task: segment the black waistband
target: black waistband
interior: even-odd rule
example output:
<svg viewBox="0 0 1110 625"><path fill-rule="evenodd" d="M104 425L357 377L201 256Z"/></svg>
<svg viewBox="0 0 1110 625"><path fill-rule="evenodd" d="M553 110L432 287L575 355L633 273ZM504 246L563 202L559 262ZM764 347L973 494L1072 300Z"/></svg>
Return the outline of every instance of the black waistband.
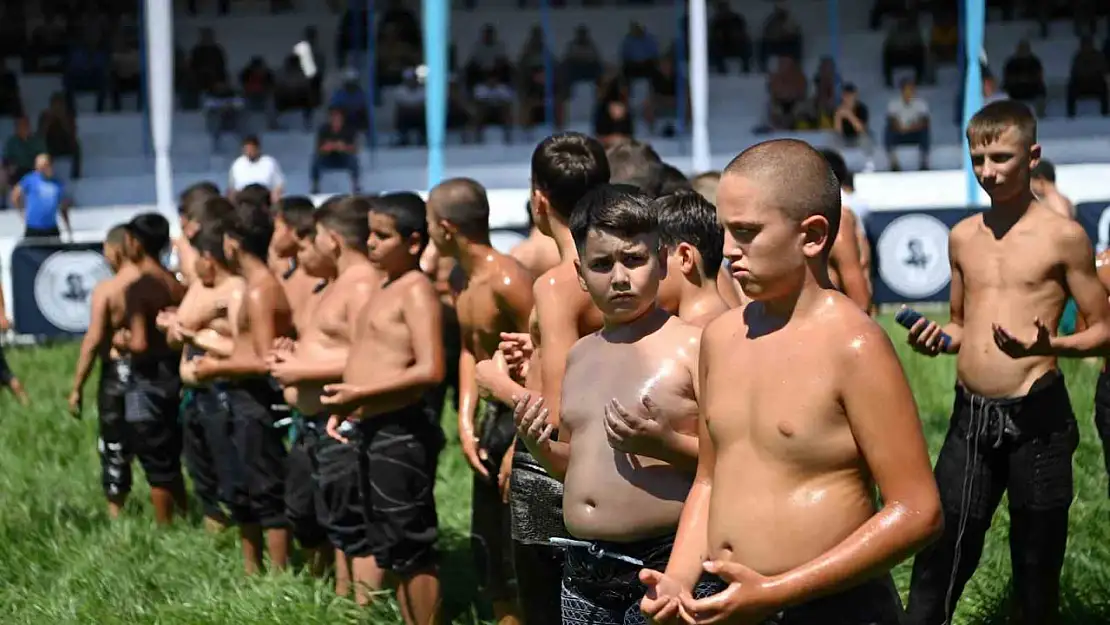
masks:
<svg viewBox="0 0 1110 625"><path fill-rule="evenodd" d="M1062 374L1057 370L1052 370L1037 379L1026 395L1020 397L992 398L973 393L961 385L957 385L954 412L954 417L965 423L969 430L975 430L980 438L996 447L1000 446L1004 440L1027 440L1054 433L1073 425L1074 419L1066 385Z"/></svg>
<svg viewBox="0 0 1110 625"><path fill-rule="evenodd" d="M1062 374L1057 368L1047 372L1035 381L1025 395L1016 397L994 398L984 396L974 393L957 381L956 392L958 400L999 407L1009 407L1027 405L1050 397L1061 389L1066 390L1066 385Z"/></svg>

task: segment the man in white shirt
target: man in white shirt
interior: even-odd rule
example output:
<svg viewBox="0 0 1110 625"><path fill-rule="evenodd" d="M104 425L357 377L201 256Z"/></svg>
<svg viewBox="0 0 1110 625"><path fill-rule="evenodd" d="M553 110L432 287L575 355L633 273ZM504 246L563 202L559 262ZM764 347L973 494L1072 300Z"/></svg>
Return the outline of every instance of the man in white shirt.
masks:
<svg viewBox="0 0 1110 625"><path fill-rule="evenodd" d="M505 143L509 143L511 139L512 113L512 105L515 99L515 94L511 87L496 76L491 74L484 81L473 88L473 98L475 106L475 134L482 142L482 129L487 125L499 125L503 127Z"/></svg>
<svg viewBox="0 0 1110 625"><path fill-rule="evenodd" d="M228 194L230 199L234 201L235 194L250 185L257 184L269 189L271 193L271 202L276 204L281 197L285 181L282 170L277 160L270 156L262 154L259 137L251 135L244 138L242 145L242 154L233 163L229 172Z"/></svg>
<svg viewBox="0 0 1110 625"><path fill-rule="evenodd" d="M916 83L908 78L901 82L901 94L890 102L887 109L887 121L884 144L892 171L900 171L901 167L894 149L902 145L917 145L920 152L920 170L928 169L928 159L930 147L930 112L927 102L916 96Z"/></svg>

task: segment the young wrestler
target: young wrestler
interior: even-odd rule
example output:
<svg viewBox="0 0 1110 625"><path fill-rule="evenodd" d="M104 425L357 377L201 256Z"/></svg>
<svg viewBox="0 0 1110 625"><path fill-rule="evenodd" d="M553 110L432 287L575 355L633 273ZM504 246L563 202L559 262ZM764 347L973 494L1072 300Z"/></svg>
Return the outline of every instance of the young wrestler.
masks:
<svg viewBox="0 0 1110 625"><path fill-rule="evenodd" d="M529 226L529 235L527 239L518 244L510 251L510 255L522 264L534 278L543 274L558 264L560 260L558 248L553 239L543 234L533 222L530 201L525 208L528 214Z"/></svg>
<svg viewBox="0 0 1110 625"><path fill-rule="evenodd" d="M220 502L231 501L242 475L237 469L236 453L229 438L230 417L218 389L209 384L198 383L195 374L196 359L209 352L225 358L234 352L234 329L229 316L229 309L240 308L246 284L242 278L231 273L223 253L223 228L216 221L195 232L188 242L196 261L192 272L195 277L179 307L172 313L159 314L158 323L171 347L182 349L179 370L185 388L182 399L182 423L184 431L184 460L193 482L194 494L201 503L206 529L211 532L223 531L229 521Z"/></svg>
<svg viewBox="0 0 1110 625"><path fill-rule="evenodd" d="M679 612L688 623L818 623L834 625L899 624L903 611L889 575L889 569L931 539L940 528L939 502L913 397L897 357L884 331L849 299L832 289L826 269L841 213L838 185L824 158L810 146L798 140L775 140L752 146L727 166L718 191L718 215L726 230L725 254L752 303L720 317L706 328L701 341L699 451L697 477L685 505L674 548L665 572L648 569L640 575L649 588L640 606L655 622L672 622ZM721 577L723 591L697 600L689 592L705 573ZM882 496L882 507L875 504L875 485Z"/></svg>
<svg viewBox="0 0 1110 625"><path fill-rule="evenodd" d="M1075 219L1076 215L1075 207L1069 198L1060 192L1056 184L1056 177L1055 166L1046 159L1041 159L1031 172L1031 187L1034 194L1045 207L1068 219Z"/></svg>
<svg viewBox="0 0 1110 625"><path fill-rule="evenodd" d="M155 212L137 215L128 223L124 246L128 260L117 274L118 298L123 301L116 302L111 334L125 328L129 336L122 355L127 361L124 383L124 418L128 447L139 459L151 488L151 497L157 523L165 524L172 522L175 507L184 511L186 494L181 468L182 434L178 418L180 382L177 367L177 355L156 327L157 315L164 309L177 306L183 298L185 288L160 262L161 253L170 245L169 225L165 218Z"/></svg>
<svg viewBox="0 0 1110 625"><path fill-rule="evenodd" d="M990 103L971 118L967 131L976 178L991 198L990 210L959 222L950 233L951 288L950 321L944 326L923 319L910 330L909 341L918 351L933 356L943 351L957 355L957 389L951 424L935 468L947 522L943 538L916 557L907 611L912 623L941 623L950 618L966 583L978 564L985 536L1003 492L1009 492L1011 554L1016 605L1022 623L1051 623L1057 620L1060 574L1066 547L1069 508L1073 497L1072 458L1079 437L1066 387L1056 358L1103 355L1110 335L1108 295L1096 276L1092 246L1082 226L1055 213L1035 198L1030 187L1030 173L1041 155L1036 140L1036 121L1026 106L1013 100ZM1070 293L1089 327L1070 336L1052 336ZM941 330L951 338L945 350L939 339Z"/></svg>
<svg viewBox="0 0 1110 625"><path fill-rule="evenodd" d="M305 239L306 246L311 245L315 258L306 257L306 273L331 281L310 309L310 322L299 330L300 338L293 349L276 350L270 357L270 372L285 389L285 399L302 418L305 426L297 446L291 451L290 467L297 470L306 459L310 468L307 481L287 480L287 509L292 513L290 519L303 547L321 548L329 541L334 548L337 567L336 593L346 597L351 587L351 570L349 560L367 559L371 554L364 528L358 490L358 455L324 434L328 415L321 403L322 390L325 384L342 380L353 338L357 316L381 281L380 273L371 265L367 255L369 201L355 196L347 196L321 207L315 214L315 234ZM362 603L366 603L365 588L360 585L355 589ZM293 477L304 477L303 471L293 471ZM319 536L320 525L327 533ZM306 494L312 498L299 499Z"/></svg>
<svg viewBox="0 0 1110 625"><path fill-rule="evenodd" d="M604 316L604 328L577 341L567 358L558 442L547 440L549 426L543 397L534 403L527 394L517 401L518 434L536 458L564 485L563 516L570 535L578 541L568 546L562 584L562 620L563 624L620 625L642 621L638 606L644 590L637 577L642 566L662 567L669 554L694 472L653 458L665 454L636 444L611 448L610 422L634 414L678 433L693 434L696 427L698 354L701 330L674 317L658 306L655 299L668 266L663 262L657 210L646 196L626 186L602 185L581 198L569 223L579 255L575 263L582 285Z"/></svg>
<svg viewBox="0 0 1110 625"><path fill-rule="evenodd" d="M714 268L722 266L724 234L713 205L696 192L687 190L658 198L652 204L658 215L660 243L666 248L666 276L659 286L658 305L688 323L702 328L730 307L721 297L714 279Z"/></svg>
<svg viewBox="0 0 1110 625"><path fill-rule="evenodd" d="M245 569L248 574L258 573L263 563L263 531L272 567L282 569L287 565L288 533L284 501L284 478L286 454L282 433L273 427L276 420L272 406L282 404L281 392L270 377L266 360L276 337L287 336L292 332L292 312L280 283L266 265L266 257L273 230L273 222L267 210L242 202L234 211L224 234L224 255L231 270L246 281L246 290L241 307L228 311L236 327L235 351L229 358L218 358L209 353L196 360L195 375L198 383L227 380L221 389L231 413L233 442L242 471L243 490L238 490L231 505L233 520L239 524ZM224 198L214 198L209 203L227 203Z"/></svg>
<svg viewBox="0 0 1110 625"><path fill-rule="evenodd" d="M29 396L19 380L10 369L3 351L3 346L0 344L0 386L8 388L22 405L26 407L31 404ZM6 313L3 289L0 284L0 333L5 333L11 329L11 322Z"/></svg>
<svg viewBox="0 0 1110 625"><path fill-rule="evenodd" d="M524 266L511 257L497 252L490 244L489 207L486 191L479 183L469 179L450 179L431 190L427 205L427 219L430 238L441 252L454 258L466 276L465 287L454 297L462 336L459 369L460 400L457 412L461 446L468 463L474 472L471 529L471 545L481 588L492 604L496 621L506 625L519 622L513 589L510 511L501 493L508 491L510 463L503 460L511 453L515 432L510 408L498 402L486 402L479 433L474 427L479 395L476 378L476 364L493 358L503 332L527 332L528 318L533 306L532 277Z"/></svg>
<svg viewBox="0 0 1110 625"><path fill-rule="evenodd" d="M325 385L323 403L334 411L356 421L360 481L366 534L373 555L365 562L354 562L356 581L376 590L382 587L386 572L397 582L397 599L407 625L429 625L439 618L441 596L435 545L438 533L434 488L438 458L445 442L438 415L441 406L428 406L425 396L442 382L445 365L440 302L431 280L419 269L420 255L428 241L424 209L389 195L377 198L370 210L369 258L384 276L384 283L360 313L342 384ZM327 426L329 435L347 444L350 426L334 413Z"/></svg>
<svg viewBox="0 0 1110 625"><path fill-rule="evenodd" d="M1104 360L1102 369L1097 381L1094 402L1094 418L1097 430L1101 439L1104 453L1104 461L1108 477L1110 477L1110 362ZM1099 279L1106 290L1110 293L1110 250L1105 250L1096 257L1096 268Z"/></svg>
<svg viewBox="0 0 1110 625"><path fill-rule="evenodd" d="M861 220L846 201L845 186L850 185L851 175L843 158L840 154L830 149L825 149L820 151L829 163L840 184L842 209L841 224L829 258L830 279L832 283L864 310L870 311L872 307L872 296L870 274L870 246Z"/></svg>
<svg viewBox="0 0 1110 625"><path fill-rule="evenodd" d="M95 285L91 296L89 325L82 342L68 402L71 414L80 418L84 387L97 359L102 363L97 396L98 414L98 451L101 467L101 482L108 501L109 518L118 518L131 487L131 456L127 451L127 435L124 420L124 391L127 378L126 362L121 362L118 351L112 345L112 328L122 326L123 308L122 292L124 284L118 274L127 261L124 250L127 234L126 225L117 225L107 232L103 245L103 255L116 275Z"/></svg>
<svg viewBox="0 0 1110 625"><path fill-rule="evenodd" d="M188 239L199 229L200 225L196 218L196 211L209 199L220 195L219 190L215 185L209 182L202 182L191 186L182 192L179 198L178 211L180 226L182 234L173 240L170 267L176 270L179 280L188 286L192 283L194 278L195 256L194 250L189 244Z"/></svg>
<svg viewBox="0 0 1110 625"><path fill-rule="evenodd" d="M287 300L293 308L294 316L294 324L296 328L306 327L310 320L304 318L307 313L307 309L315 299L313 295L320 282L319 278L307 274L297 263L299 242L314 232L313 212L317 209L310 199L306 197L297 196L284 198L273 207L274 233L269 246L268 255L268 263L271 269L281 280ZM336 200L330 199L325 204Z"/></svg>

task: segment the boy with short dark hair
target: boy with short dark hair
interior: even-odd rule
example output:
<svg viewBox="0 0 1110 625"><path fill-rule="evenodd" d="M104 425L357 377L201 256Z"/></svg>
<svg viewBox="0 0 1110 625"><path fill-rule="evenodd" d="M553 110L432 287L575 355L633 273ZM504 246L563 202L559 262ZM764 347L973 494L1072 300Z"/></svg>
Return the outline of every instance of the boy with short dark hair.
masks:
<svg viewBox="0 0 1110 625"><path fill-rule="evenodd" d="M642 566L661 566L669 557L684 501L692 482L692 470L655 458L667 455L650 444L613 448L611 425L633 416L648 419L677 434L693 435L698 408L698 348L701 330L664 311L655 301L666 269L659 235L658 212L646 196L624 186L601 185L579 200L569 224L579 256L575 263L581 284L604 317L604 328L577 341L567 358L558 441L551 441L545 398L532 402L528 395L518 398L516 409L519 436L550 473L564 483L563 516L572 540L551 539L567 546L562 586L563 624L616 625L642 622L638 605L645 589L638 579Z"/></svg>
<svg viewBox="0 0 1110 625"><path fill-rule="evenodd" d="M427 395L443 380L445 368L440 299L430 279L420 269L420 257L429 239L423 207L388 195L374 199L369 215L370 235L368 242L370 260L384 276L384 282L359 315L342 383L325 385L322 403L333 411L327 427L329 435L344 443L354 429L360 451L359 476L371 557L354 562L356 582L375 590L382 588L387 571L398 580L397 598L408 625L430 625L439 617L441 598L435 544L439 533L434 493L438 457L445 443L438 406L428 406Z"/></svg>
<svg viewBox="0 0 1110 625"><path fill-rule="evenodd" d="M724 231L717 219L714 206L693 190L685 190L655 199L653 205L658 214L660 244L666 248L666 276L661 282L658 300L660 306L689 323L701 327L730 308L719 293L715 279L717 271L723 260Z"/></svg>
<svg viewBox="0 0 1110 625"><path fill-rule="evenodd" d="M319 283L318 279L309 275L298 266L297 257L301 240L315 233L314 216L316 208L311 199L301 196L285 197L272 207L274 230L271 238L267 260L272 272L278 276L285 291L286 297L293 309L295 327L303 327L310 321L304 318L313 299L313 292Z"/></svg>

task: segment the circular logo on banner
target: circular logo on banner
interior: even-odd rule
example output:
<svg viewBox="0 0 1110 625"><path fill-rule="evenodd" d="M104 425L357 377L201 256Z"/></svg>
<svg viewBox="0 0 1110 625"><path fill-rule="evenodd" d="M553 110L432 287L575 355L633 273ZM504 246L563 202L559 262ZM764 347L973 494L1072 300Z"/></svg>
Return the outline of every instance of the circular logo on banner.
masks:
<svg viewBox="0 0 1110 625"><path fill-rule="evenodd" d="M505 230L493 230L490 234L490 241L493 248L503 254L507 254L517 245L528 238L515 230Z"/></svg>
<svg viewBox="0 0 1110 625"><path fill-rule="evenodd" d="M39 311L47 321L61 330L72 333L79 333L87 330L90 314L91 291L99 282L112 277L112 272L107 262L101 254L93 251L58 251L46 258L36 274L34 284L34 296Z"/></svg>
<svg viewBox="0 0 1110 625"><path fill-rule="evenodd" d="M950 279L950 268L948 258L948 241L949 229L937 218L922 214L913 214L894 219L881 233L877 242L877 252L879 256L879 273L884 282L894 291L903 296L916 299L930 296L943 289Z"/></svg>

